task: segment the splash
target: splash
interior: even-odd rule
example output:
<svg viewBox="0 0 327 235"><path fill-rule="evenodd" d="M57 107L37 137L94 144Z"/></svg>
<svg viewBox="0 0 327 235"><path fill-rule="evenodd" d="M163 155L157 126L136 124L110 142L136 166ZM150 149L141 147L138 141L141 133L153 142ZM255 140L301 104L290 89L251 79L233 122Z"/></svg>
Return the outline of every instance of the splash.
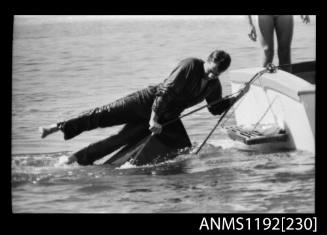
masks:
<svg viewBox="0 0 327 235"><path fill-rule="evenodd" d="M60 157L59 158L57 162L55 162L54 166L57 167L63 166L67 166L67 161L68 163L69 156L65 155L64 155Z"/></svg>
<svg viewBox="0 0 327 235"><path fill-rule="evenodd" d="M116 168L117 169L124 169L137 168L138 166L131 164L130 161L125 162L122 166L121 164L121 166Z"/></svg>
<svg viewBox="0 0 327 235"><path fill-rule="evenodd" d="M66 166L65 162L69 155L65 152L57 152L53 153L45 153L25 154L21 154L12 156L12 186L15 187L24 184L28 183L37 184L48 184L55 180L65 177L70 176L68 172L78 168L77 164L67 165Z"/></svg>

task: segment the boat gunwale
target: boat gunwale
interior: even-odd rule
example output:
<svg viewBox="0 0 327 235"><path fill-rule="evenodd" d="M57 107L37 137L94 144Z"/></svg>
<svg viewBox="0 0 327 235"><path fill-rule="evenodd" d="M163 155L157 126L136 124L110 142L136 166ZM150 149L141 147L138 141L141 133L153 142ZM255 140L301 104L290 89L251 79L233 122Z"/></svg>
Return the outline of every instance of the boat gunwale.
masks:
<svg viewBox="0 0 327 235"><path fill-rule="evenodd" d="M265 90L273 90L279 93L287 96L299 102L302 100L300 96L315 94L315 85L308 82L295 74L291 74L284 71L279 71L282 72L282 77L288 76L294 80L292 81L296 81L296 79L300 79L299 81L303 82L304 85L301 87L296 87L289 85L289 86L284 83L273 77L267 76L266 74L262 75L265 79L256 80L252 85L257 87L261 87ZM232 76L238 74L247 74L251 73L255 74L257 70L258 71L262 70L262 68L248 68L244 69L234 70L230 72L231 82L235 84L245 84L249 79L244 78L245 76ZM300 68L299 64L305 64L305 68L313 68L315 62L309 63L311 62L304 62L297 64L296 72L311 72L312 70L308 71L307 69L306 71ZM276 75L273 72L272 76Z"/></svg>

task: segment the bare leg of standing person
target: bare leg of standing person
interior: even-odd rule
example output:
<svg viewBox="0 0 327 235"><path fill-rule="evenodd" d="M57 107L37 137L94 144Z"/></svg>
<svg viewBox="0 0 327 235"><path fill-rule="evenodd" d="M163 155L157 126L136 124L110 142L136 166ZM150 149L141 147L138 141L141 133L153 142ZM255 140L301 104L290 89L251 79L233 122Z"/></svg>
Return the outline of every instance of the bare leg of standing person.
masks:
<svg viewBox="0 0 327 235"><path fill-rule="evenodd" d="M266 67L266 65L273 62L274 54L274 23L273 16L271 15L259 15L258 18L258 22L260 34L260 42L262 46L264 53L264 55L263 66Z"/></svg>
<svg viewBox="0 0 327 235"><path fill-rule="evenodd" d="M277 17L276 16L275 23L276 31L278 46L278 51L279 65L285 65L287 66L283 66L283 70L290 72L291 72L291 45L293 34L294 23L293 16L291 15L281 15Z"/></svg>

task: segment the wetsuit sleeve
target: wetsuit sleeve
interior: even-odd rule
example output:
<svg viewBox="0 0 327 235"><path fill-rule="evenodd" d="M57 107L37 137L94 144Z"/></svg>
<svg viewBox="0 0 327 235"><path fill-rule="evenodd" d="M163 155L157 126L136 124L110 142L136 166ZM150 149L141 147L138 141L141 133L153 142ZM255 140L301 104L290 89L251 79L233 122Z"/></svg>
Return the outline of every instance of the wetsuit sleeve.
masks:
<svg viewBox="0 0 327 235"><path fill-rule="evenodd" d="M228 98L222 98L222 90L220 82L218 81L215 88L206 98L206 102L209 104L210 104L216 101L220 101L216 104L210 105L208 107L209 112L214 115L220 115L227 109L236 101L234 97Z"/></svg>
<svg viewBox="0 0 327 235"><path fill-rule="evenodd" d="M152 106L152 110L155 112L158 117L160 117L167 111L168 107L175 99L177 97L181 94L191 71L192 67L192 65L188 63L183 63L176 67L165 81L158 86L156 94L156 97Z"/></svg>

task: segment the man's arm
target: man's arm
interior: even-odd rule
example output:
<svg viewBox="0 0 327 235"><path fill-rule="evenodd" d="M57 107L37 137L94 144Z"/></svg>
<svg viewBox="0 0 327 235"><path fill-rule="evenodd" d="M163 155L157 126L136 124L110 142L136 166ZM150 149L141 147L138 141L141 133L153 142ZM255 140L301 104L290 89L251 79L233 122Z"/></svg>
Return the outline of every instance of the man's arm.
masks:
<svg viewBox="0 0 327 235"><path fill-rule="evenodd" d="M214 86L215 86L212 92L206 97L206 101L209 105L210 104L214 102L218 102L218 103L211 105L208 106L208 109L211 114L215 115L219 115L223 113L232 103L233 101L232 99L228 99L222 98L222 90L221 85L219 80L217 80L215 84L214 82Z"/></svg>
<svg viewBox="0 0 327 235"><path fill-rule="evenodd" d="M216 91L212 92L206 99L207 103L209 104L215 101L220 100L219 103L218 103L214 105L210 105L208 108L210 112L214 115L221 115L222 113L236 102L248 92L250 88L250 84L245 84L243 88L240 91L238 95L233 97L227 98L222 98L221 95L221 86L219 81Z"/></svg>
<svg viewBox="0 0 327 235"><path fill-rule="evenodd" d="M208 110L209 110L211 114L216 115L220 115L227 109L237 101L236 97L232 97L228 98L222 98L218 104L208 106ZM210 105L210 102L209 103Z"/></svg>
<svg viewBox="0 0 327 235"><path fill-rule="evenodd" d="M187 78L189 75L192 65L189 63L181 62L172 72L168 78L164 82L158 86L157 94L152 106L152 110L151 117L149 123L150 127L149 129L155 134L161 133L161 126L158 122L159 118L167 111L168 107L174 100L182 91L186 83Z"/></svg>
<svg viewBox="0 0 327 235"><path fill-rule="evenodd" d="M152 110L151 117L149 123L149 130L154 134L160 134L162 130L162 128L161 124L158 123L158 118L157 114L153 111Z"/></svg>
<svg viewBox="0 0 327 235"><path fill-rule="evenodd" d="M174 101L176 97L180 95L186 83L187 78L189 75L192 65L189 64L191 63L183 63L183 61L180 65L175 68L169 76L163 83L158 86L157 91L156 97L154 101L152 106L152 110L155 112L159 119L162 115L162 114L166 112L169 105L170 104Z"/></svg>

